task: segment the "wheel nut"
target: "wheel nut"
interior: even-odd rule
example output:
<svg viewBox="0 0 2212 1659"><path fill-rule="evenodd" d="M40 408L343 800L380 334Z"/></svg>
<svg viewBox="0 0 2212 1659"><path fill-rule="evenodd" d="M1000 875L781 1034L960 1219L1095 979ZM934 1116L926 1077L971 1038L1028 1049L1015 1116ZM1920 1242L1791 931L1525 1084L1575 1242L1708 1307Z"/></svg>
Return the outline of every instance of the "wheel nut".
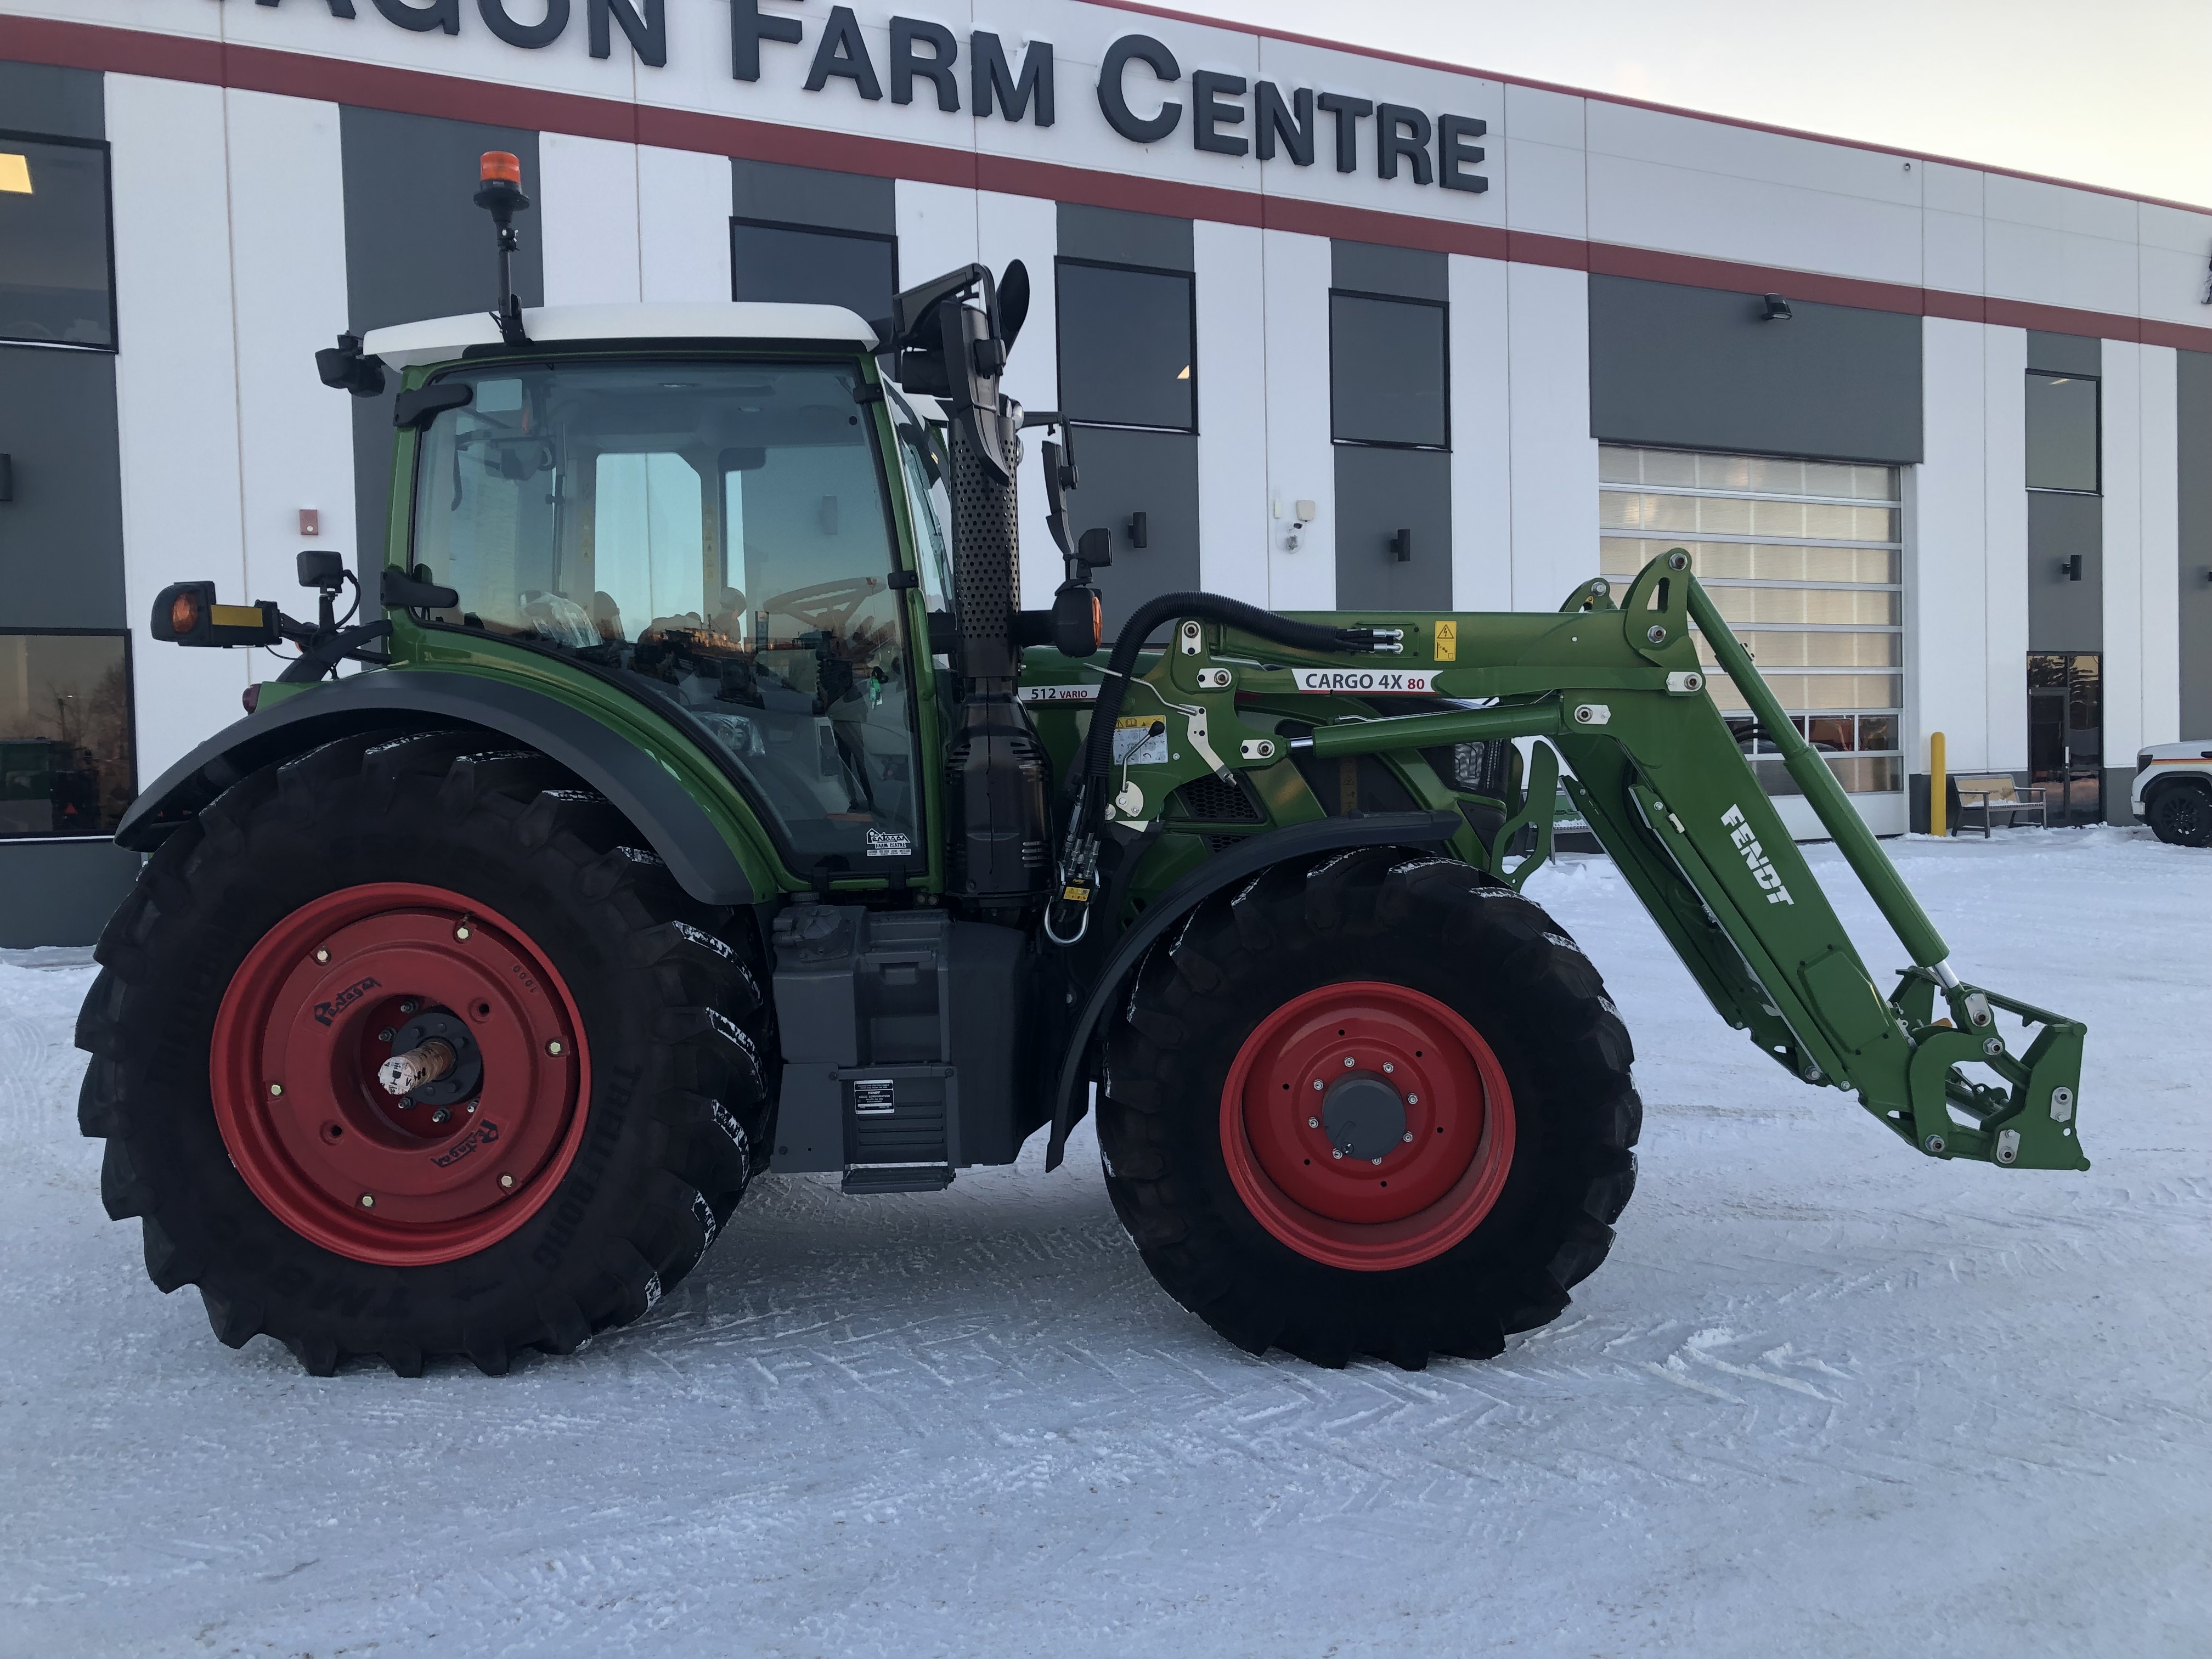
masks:
<svg viewBox="0 0 2212 1659"><path fill-rule="evenodd" d="M453 936L457 941L466 941L471 936L471 930L465 923L455 927Z"/></svg>
<svg viewBox="0 0 2212 1659"><path fill-rule="evenodd" d="M396 1038L396 1031L392 1028L387 1027L380 1030L378 1035L378 1040L389 1043Z"/></svg>
<svg viewBox="0 0 2212 1659"><path fill-rule="evenodd" d="M1310 1128L1316 1128L1320 1127L1320 1120L1316 1117L1310 1117L1307 1121L1307 1126Z"/></svg>
<svg viewBox="0 0 2212 1659"><path fill-rule="evenodd" d="M375 1200L373 1194L362 1194L359 1201L362 1207L366 1208L374 1208Z"/></svg>
<svg viewBox="0 0 2212 1659"><path fill-rule="evenodd" d="M1370 1160L1373 1165L1379 1167L1382 1161L1379 1156Z"/></svg>
<svg viewBox="0 0 2212 1659"><path fill-rule="evenodd" d="M319 947L313 953L315 961L319 964L327 963L330 959L330 953L327 948Z"/></svg>
<svg viewBox="0 0 2212 1659"><path fill-rule="evenodd" d="M548 1042L546 1048L547 1052L550 1055L559 1056L563 1051L563 1046L560 1040L556 1039Z"/></svg>
<svg viewBox="0 0 2212 1659"><path fill-rule="evenodd" d="M1414 1139L1413 1134L1410 1130L1405 1132L1401 1137L1402 1141L1409 1143Z"/></svg>
<svg viewBox="0 0 2212 1659"><path fill-rule="evenodd" d="M1418 1104L1419 1096L1415 1093L1409 1093L1407 1097L1407 1104Z"/></svg>
<svg viewBox="0 0 2212 1659"><path fill-rule="evenodd" d="M1352 1056L1345 1056L1343 1062L1344 1067L1350 1068L1354 1067L1355 1060Z"/></svg>
<svg viewBox="0 0 2212 1659"><path fill-rule="evenodd" d="M279 1083L272 1083L268 1085L268 1092L273 1097L281 1097L283 1093L283 1086Z"/></svg>
<svg viewBox="0 0 2212 1659"><path fill-rule="evenodd" d="M451 1116L450 1109L441 1106L433 1112L430 1121L434 1124L441 1124L448 1121Z"/></svg>
<svg viewBox="0 0 2212 1659"><path fill-rule="evenodd" d="M410 999L402 1002L399 1006L399 1012L404 1015L411 1015L417 1012L420 1005L416 1000Z"/></svg>
<svg viewBox="0 0 2212 1659"><path fill-rule="evenodd" d="M1395 1071L1394 1063L1386 1061L1382 1067L1382 1072L1387 1074L1392 1073Z"/></svg>
<svg viewBox="0 0 2212 1659"><path fill-rule="evenodd" d="M1317 1091L1322 1090L1325 1085L1319 1079L1316 1079L1312 1085L1313 1089Z"/></svg>
<svg viewBox="0 0 2212 1659"><path fill-rule="evenodd" d="M510 1189L515 1185L515 1180L512 1174L507 1173L502 1173L498 1179L502 1188Z"/></svg>

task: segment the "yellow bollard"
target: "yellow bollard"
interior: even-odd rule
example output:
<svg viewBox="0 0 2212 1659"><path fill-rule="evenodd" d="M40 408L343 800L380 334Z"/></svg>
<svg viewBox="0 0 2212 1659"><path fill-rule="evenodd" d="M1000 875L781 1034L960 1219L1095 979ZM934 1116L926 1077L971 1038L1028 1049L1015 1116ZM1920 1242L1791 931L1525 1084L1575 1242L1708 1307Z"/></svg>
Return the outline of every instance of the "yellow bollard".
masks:
<svg viewBox="0 0 2212 1659"><path fill-rule="evenodd" d="M1930 735L1929 826L1931 835L1940 837L1948 836L1948 789L1945 735L1937 731Z"/></svg>

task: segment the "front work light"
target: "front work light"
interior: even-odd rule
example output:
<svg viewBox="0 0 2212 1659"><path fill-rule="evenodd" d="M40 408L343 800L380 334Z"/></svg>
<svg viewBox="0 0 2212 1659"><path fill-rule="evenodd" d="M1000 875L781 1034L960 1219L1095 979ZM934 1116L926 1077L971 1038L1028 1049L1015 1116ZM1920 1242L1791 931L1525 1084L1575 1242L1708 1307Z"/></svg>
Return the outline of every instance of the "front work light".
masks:
<svg viewBox="0 0 2212 1659"><path fill-rule="evenodd" d="M155 596L149 628L154 639L185 646L223 647L276 644L280 639L277 605L265 601L243 606L218 604L213 581L193 581L170 585Z"/></svg>

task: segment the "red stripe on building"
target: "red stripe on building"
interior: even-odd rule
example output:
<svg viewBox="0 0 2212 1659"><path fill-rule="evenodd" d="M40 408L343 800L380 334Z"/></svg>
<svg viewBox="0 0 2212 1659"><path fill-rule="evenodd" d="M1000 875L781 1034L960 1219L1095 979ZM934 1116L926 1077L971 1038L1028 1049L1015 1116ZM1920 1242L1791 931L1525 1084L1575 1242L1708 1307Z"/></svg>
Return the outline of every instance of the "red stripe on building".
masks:
<svg viewBox="0 0 2212 1659"><path fill-rule="evenodd" d="M319 56L100 26L0 16L0 58L239 88L398 112L1012 194L1750 294L1777 292L1802 301L2212 352L2212 328L1547 235L906 142L474 81ZM1468 75L1467 69L1298 36L1270 36ZM1267 33L1120 0L1093 1L1234 32ZM1779 133L1789 131L1620 99L1612 100Z"/></svg>

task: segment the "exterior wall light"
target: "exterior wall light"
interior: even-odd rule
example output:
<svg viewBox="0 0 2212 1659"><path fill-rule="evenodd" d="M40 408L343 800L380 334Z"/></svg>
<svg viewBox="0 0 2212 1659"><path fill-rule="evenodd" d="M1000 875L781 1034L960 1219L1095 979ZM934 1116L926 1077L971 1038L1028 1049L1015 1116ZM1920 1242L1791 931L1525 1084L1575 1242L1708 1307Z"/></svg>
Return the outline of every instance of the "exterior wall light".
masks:
<svg viewBox="0 0 2212 1659"><path fill-rule="evenodd" d="M1790 305L1782 295L1769 293L1762 296L1759 319L1765 321L1790 320L1793 315Z"/></svg>

